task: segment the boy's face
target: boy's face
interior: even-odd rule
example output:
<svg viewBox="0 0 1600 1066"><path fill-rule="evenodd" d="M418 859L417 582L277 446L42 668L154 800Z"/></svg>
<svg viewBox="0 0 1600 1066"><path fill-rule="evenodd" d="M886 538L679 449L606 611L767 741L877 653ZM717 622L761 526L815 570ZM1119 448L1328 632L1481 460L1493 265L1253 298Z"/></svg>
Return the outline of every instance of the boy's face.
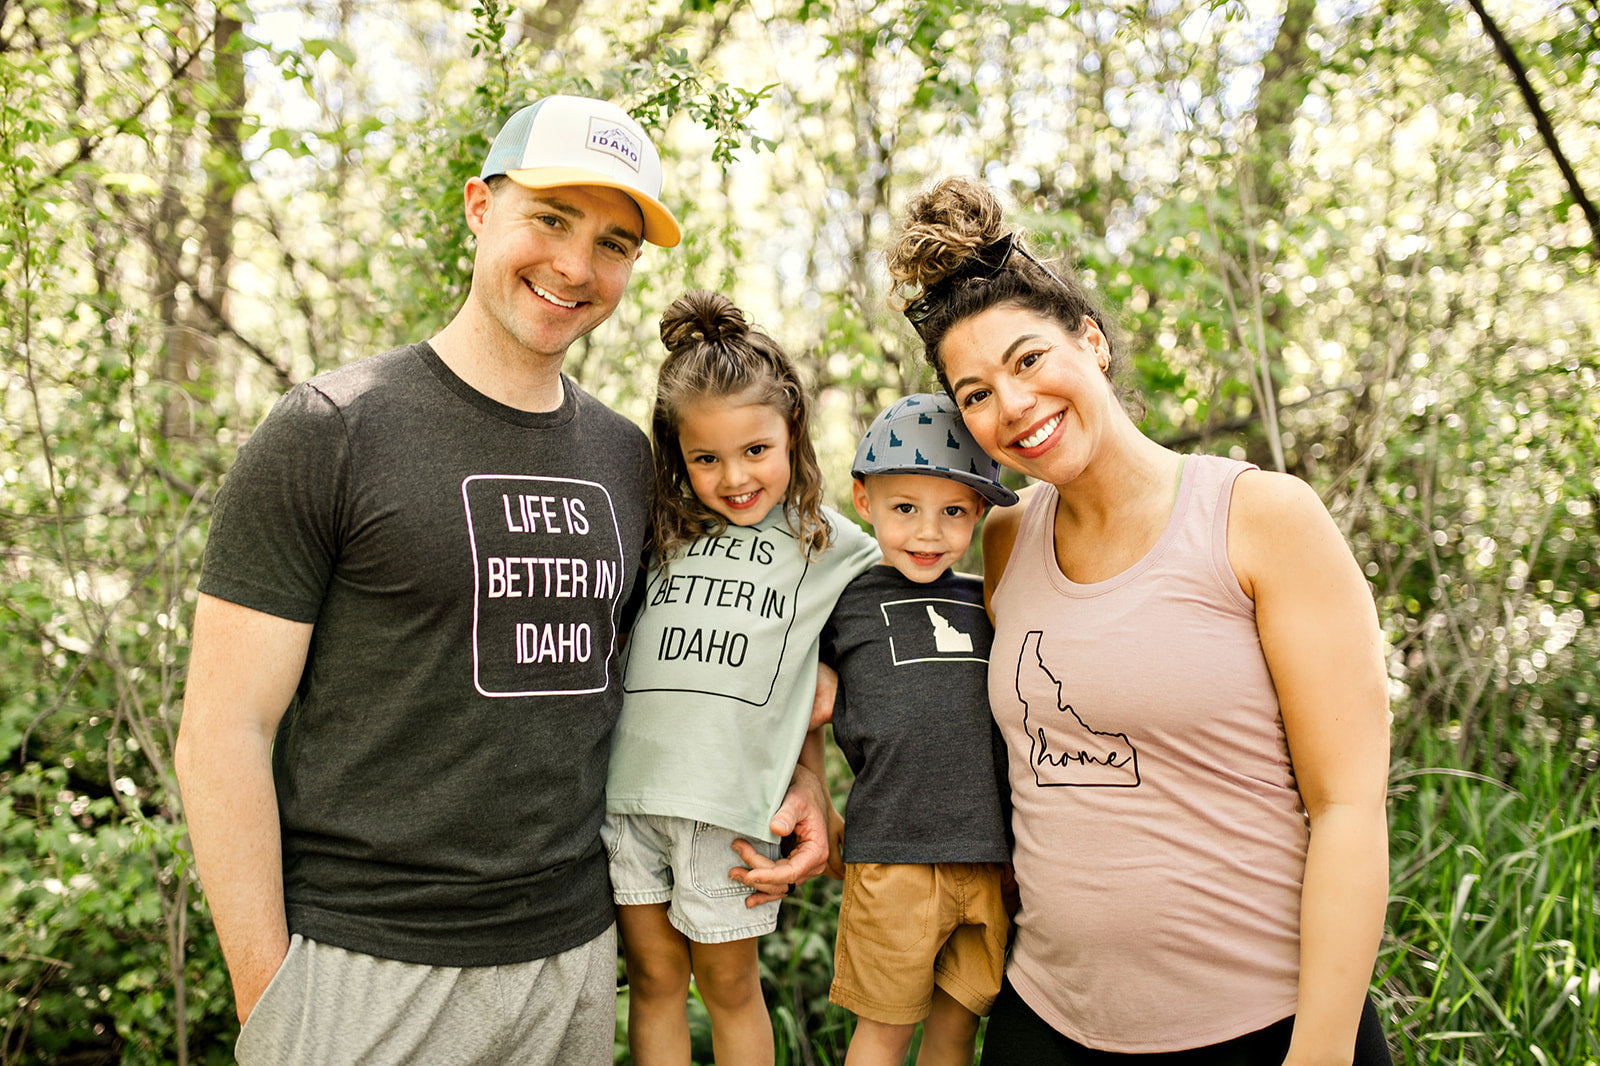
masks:
<svg viewBox="0 0 1600 1066"><path fill-rule="evenodd" d="M916 474L870 474L853 482L853 502L858 513L872 525L885 562L916 583L928 583L939 577L965 553L985 505L978 491L948 478Z"/></svg>

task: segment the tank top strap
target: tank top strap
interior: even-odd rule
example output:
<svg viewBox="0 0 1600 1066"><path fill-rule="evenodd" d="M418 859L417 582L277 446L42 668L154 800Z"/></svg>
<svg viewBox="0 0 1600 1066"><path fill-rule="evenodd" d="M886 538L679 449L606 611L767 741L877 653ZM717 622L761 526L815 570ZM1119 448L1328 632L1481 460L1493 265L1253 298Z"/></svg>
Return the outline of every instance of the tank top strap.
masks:
<svg viewBox="0 0 1600 1066"><path fill-rule="evenodd" d="M1255 464L1225 457L1208 455L1189 455L1185 461L1185 477L1194 477L1193 503L1197 511L1193 518L1194 532L1205 536L1205 543L1200 549L1206 556L1219 589L1235 605L1247 611L1253 611L1253 604L1240 587L1228 556L1227 530L1233 489L1238 477L1247 471L1259 469Z"/></svg>

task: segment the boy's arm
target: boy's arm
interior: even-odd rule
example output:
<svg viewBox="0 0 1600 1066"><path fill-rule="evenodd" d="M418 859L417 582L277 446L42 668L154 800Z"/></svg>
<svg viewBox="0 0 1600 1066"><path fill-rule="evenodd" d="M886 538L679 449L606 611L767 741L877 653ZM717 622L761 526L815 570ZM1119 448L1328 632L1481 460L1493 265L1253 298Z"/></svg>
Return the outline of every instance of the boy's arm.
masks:
<svg viewBox="0 0 1600 1066"><path fill-rule="evenodd" d="M800 755L800 764L811 770L823 784L828 830L828 853L825 872L828 876L837 880L843 878L842 839L844 820L832 802L831 793L827 786L825 743L825 724L817 724L809 731Z"/></svg>

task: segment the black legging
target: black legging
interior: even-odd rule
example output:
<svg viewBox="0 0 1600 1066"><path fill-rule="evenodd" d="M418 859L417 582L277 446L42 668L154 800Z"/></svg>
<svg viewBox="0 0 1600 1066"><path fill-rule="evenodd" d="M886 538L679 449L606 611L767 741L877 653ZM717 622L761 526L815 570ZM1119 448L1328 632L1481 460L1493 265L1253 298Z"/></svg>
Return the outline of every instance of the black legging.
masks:
<svg viewBox="0 0 1600 1066"><path fill-rule="evenodd" d="M1135 1063L1153 1066L1280 1066L1289 1046L1294 1020L1292 1015L1260 1030L1215 1045L1172 1052L1148 1054L1121 1054L1090 1049L1071 1040L1048 1025L1026 1004L1006 980L989 1016L980 1066L1128 1066ZM1365 1002L1356 1039L1353 1066L1391 1066L1390 1054L1371 996Z"/></svg>

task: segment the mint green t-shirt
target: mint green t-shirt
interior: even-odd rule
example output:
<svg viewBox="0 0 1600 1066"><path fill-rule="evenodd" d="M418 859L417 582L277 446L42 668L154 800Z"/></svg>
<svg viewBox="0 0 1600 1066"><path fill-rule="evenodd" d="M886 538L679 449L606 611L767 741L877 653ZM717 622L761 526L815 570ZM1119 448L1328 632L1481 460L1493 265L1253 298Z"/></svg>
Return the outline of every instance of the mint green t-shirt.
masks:
<svg viewBox="0 0 1600 1066"><path fill-rule="evenodd" d="M684 555L650 572L643 606L627 642L623 710L613 735L606 808L615 813L671 815L715 824L769 843L775 840L768 827L787 789L807 731L814 694L820 632L844 586L881 556L876 541L835 511L823 509L835 535L832 547L808 563L785 523L781 508L774 508L762 522L752 527L729 526L722 535L693 542Z"/></svg>

